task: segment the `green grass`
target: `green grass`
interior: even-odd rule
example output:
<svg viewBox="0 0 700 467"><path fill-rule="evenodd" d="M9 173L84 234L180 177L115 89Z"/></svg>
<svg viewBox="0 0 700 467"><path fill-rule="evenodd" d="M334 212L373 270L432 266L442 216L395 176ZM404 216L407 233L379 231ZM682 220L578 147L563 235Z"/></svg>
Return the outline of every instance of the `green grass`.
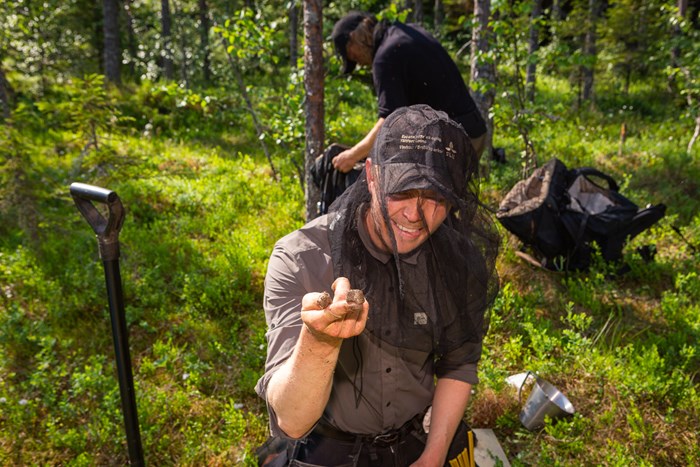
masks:
<svg viewBox="0 0 700 467"><path fill-rule="evenodd" d="M304 118L294 111L298 90L289 91L290 108L274 113L280 97L265 88L255 94L263 120L275 123L267 139L280 180L274 181L251 122L236 97L214 91L198 94L148 83L112 97L115 108L132 118L102 134L103 148L81 155L84 142L64 125L66 117L56 113L50 132L45 131L40 113L20 121L4 135L0 216L0 465L124 465L127 459L103 274L94 234L75 208L67 188L76 180L117 191L128 213L121 234L121 267L142 439L148 465L254 465L253 450L267 435L267 414L253 387L264 365L265 347L262 296L266 262L275 240L303 223L304 201L294 163L302 163ZM629 244L624 253L631 272L612 277L612 267L598 262L590 271L565 275L533 268L513 254L520 244L505 232L498 266L503 287L494 307L475 394L467 411L475 427L493 428L514 465L695 465L699 463L700 282L698 254L691 245L700 245L699 154L684 154L692 125L671 121L675 111L670 100L651 99L654 89L638 88L625 98L603 92L594 110L575 111L570 89L560 81L542 82L538 105L549 114L532 133L541 163L556 155L569 166L592 165L612 174L622 184L623 192L640 205L663 202L668 205L667 217ZM575 405L576 415L532 433L520 426L518 392L504 383L507 375L532 370L561 389ZM351 143L375 122L374 107L358 104L373 101L369 88L357 82L334 81L328 91L328 140ZM482 188L486 201L493 207L520 177L520 140L510 127L497 128L495 145L507 148L508 164L494 165ZM634 249L652 243L658 252L654 261L646 264ZM622 152L618 135L623 121L629 130Z"/></svg>

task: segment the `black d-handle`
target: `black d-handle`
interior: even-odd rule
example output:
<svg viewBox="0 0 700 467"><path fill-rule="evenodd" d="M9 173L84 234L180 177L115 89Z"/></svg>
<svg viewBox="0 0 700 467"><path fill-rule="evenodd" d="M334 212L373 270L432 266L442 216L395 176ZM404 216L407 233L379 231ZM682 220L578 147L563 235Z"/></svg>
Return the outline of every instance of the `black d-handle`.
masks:
<svg viewBox="0 0 700 467"><path fill-rule="evenodd" d="M119 256L119 244L118 237L124 221L125 213L122 203L116 192L95 186L81 183L72 183L70 187L70 193L78 209L96 234L98 239L100 258L105 261L116 260ZM106 220L92 202L107 204L109 215Z"/></svg>

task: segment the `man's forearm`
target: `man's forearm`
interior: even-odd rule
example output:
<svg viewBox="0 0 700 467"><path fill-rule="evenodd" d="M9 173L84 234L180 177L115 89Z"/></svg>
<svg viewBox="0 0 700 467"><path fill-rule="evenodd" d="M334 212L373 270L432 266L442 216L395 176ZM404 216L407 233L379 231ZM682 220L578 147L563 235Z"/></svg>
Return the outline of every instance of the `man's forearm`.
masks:
<svg viewBox="0 0 700 467"><path fill-rule="evenodd" d="M359 142L351 148L344 151L336 156L332 161L335 168L340 171L346 173L350 171L356 163L367 157L373 145L379 131L384 121L381 117L367 135Z"/></svg>
<svg viewBox="0 0 700 467"><path fill-rule="evenodd" d="M321 417L330 396L334 372L343 340L361 334L366 326L369 306L361 290L351 290L348 278L338 277L331 286L334 293L332 303L328 293L308 292L302 299L301 317L303 324L292 354L271 378L267 387L267 401L277 417L277 425L290 437L299 438L305 435Z"/></svg>
<svg viewBox="0 0 700 467"><path fill-rule="evenodd" d="M452 440L459 424L462 419L468 403L471 391L471 384L451 379L442 378L438 380L433 401L430 428L425 449L420 460L426 461L425 465L443 465Z"/></svg>
<svg viewBox="0 0 700 467"><path fill-rule="evenodd" d="M385 119L380 117L368 134L354 147L357 158L355 162L367 157L376 139L377 135Z"/></svg>
<svg viewBox="0 0 700 467"><path fill-rule="evenodd" d="M303 325L300 335L292 355L271 378L268 385L268 402L274 411L280 428L290 437L299 438L305 435L321 417L330 395L332 381L342 339L335 341L321 341Z"/></svg>

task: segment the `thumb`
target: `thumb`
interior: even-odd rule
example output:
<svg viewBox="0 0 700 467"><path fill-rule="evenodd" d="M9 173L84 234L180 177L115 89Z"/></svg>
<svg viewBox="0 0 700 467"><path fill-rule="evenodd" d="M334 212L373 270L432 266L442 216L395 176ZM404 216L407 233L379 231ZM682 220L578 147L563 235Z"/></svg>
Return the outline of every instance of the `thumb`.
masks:
<svg viewBox="0 0 700 467"><path fill-rule="evenodd" d="M333 283L331 287L334 292L334 301L345 300L347 293L351 289L350 283L348 279L344 277L338 277Z"/></svg>

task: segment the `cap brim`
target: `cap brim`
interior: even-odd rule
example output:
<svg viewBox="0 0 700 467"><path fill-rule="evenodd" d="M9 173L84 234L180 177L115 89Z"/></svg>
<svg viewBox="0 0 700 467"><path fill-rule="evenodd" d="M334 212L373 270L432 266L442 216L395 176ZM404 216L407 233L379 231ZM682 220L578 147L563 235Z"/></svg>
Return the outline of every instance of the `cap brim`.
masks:
<svg viewBox="0 0 700 467"><path fill-rule="evenodd" d="M450 201L454 201L454 191L453 182L450 174L414 163L393 163L382 166L380 174L381 179L382 191L388 195L396 194L413 190L422 190L435 192L441 195Z"/></svg>

